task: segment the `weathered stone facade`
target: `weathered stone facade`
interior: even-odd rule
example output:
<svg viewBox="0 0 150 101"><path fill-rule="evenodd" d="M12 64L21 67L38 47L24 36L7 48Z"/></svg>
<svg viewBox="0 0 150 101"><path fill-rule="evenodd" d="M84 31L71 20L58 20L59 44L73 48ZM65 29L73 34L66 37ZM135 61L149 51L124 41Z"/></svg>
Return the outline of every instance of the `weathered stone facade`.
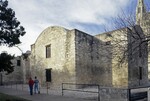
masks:
<svg viewBox="0 0 150 101"><path fill-rule="evenodd" d="M112 77L111 62L112 62L110 58L111 54L111 45L106 45L106 43L93 36L87 34L78 30L75 30L75 48L76 64L75 69L76 67L76 82L80 84L98 84L107 86L111 86L112 84ZM106 78L108 79L103 79Z"/></svg>
<svg viewBox="0 0 150 101"><path fill-rule="evenodd" d="M127 47L128 46L124 45L122 40L126 40L127 42L127 37L123 37L125 36L123 35L127 33L126 29L122 29L124 30L118 30L110 32L109 32L102 34L96 35L97 38L105 42L110 42L112 45L112 59L111 57L112 61L111 59L112 63L111 61L112 68L111 66L112 70L112 85L115 86L123 86L127 87L128 85L128 64L127 62L121 65L123 66L121 67L122 66L118 67L118 59L123 56L122 55L123 51L125 51ZM116 43L120 43L122 47L116 46ZM120 49L123 47L123 44L125 49L123 50ZM108 36L110 35L111 37Z"/></svg>
<svg viewBox="0 0 150 101"><path fill-rule="evenodd" d="M110 45L109 47L105 45L105 43L99 40L95 37L75 29L73 30L68 30L64 28L60 27L52 26L54 27L50 27L43 31L36 41L32 46L31 57L30 55L31 62L31 66L33 74L33 76L37 75L41 82L45 82L45 69L47 68L51 68L52 78L51 86L53 85L60 87L62 82L66 82L88 84L99 84L104 85L111 86L111 79L112 81L111 74L111 67L110 69L111 64L111 60L105 59L107 55L111 55L110 53ZM51 45L51 56L50 58L46 58L46 49L45 49L47 45ZM107 53L106 52L106 50L109 50ZM100 58L102 57L102 54L104 58ZM108 79L103 79L103 78L107 78ZM106 54L104 57L105 52ZM41 76L38 75L41 74Z"/></svg>
<svg viewBox="0 0 150 101"><path fill-rule="evenodd" d="M135 29L136 31L136 32L140 33L141 38L143 38L145 37L142 30L139 26L134 26L131 31L127 28L122 29L113 31L102 34L96 35L97 38L106 42L111 42L112 44L112 85L117 87L118 86L130 87L141 86L148 84L148 65L147 61L148 57L146 56L148 55L147 46L145 42L141 47L143 53L144 53L141 57L140 54L140 50L138 46L140 43L140 41L134 39L136 39L137 38L133 38L132 35L136 36ZM120 65L118 67L118 62L122 60L120 59L124 59L124 62ZM142 70L141 71L138 69L142 68ZM139 77L142 76L141 78ZM127 57L124 57L125 56Z"/></svg>
<svg viewBox="0 0 150 101"><path fill-rule="evenodd" d="M139 57L139 49L133 52L131 51L139 44L138 40L135 44L130 45L134 40L130 35L134 33L135 29L140 33L141 33L141 37L145 37L140 27L136 26L131 30L125 28L104 33L93 36L81 31L77 30L78 29L69 30L62 27L54 26L49 27L42 32L33 45L31 45L31 55L25 61L22 56L15 59L13 61L15 68L17 68L16 64L16 60L20 59L22 68L15 70L15 72L5 77L10 78L14 77L14 81L17 78L13 75L17 75L19 70L21 76L18 75L25 83L29 77L37 76L42 84L45 84L46 78L45 73L46 69L51 69L51 81L50 86L61 87L61 83L66 82L84 84L98 84L103 86L130 87L137 86L141 86L148 83L147 77L148 73L147 66L147 46L143 44L142 48L145 55ZM137 8L137 24L139 24L144 28L148 29L150 27L145 27L146 21L150 21L148 17L149 13L146 13L145 6L144 8L143 0L139 0ZM118 66L118 62L119 58L123 57L124 51L127 50L125 61L121 66ZM116 46L116 42L119 43L120 47ZM49 47L48 54L46 49L48 45ZM144 30L144 34L145 33L149 31L148 30ZM45 55L49 54L49 58ZM148 16L143 16L143 14L146 15Z"/></svg>
<svg viewBox="0 0 150 101"><path fill-rule="evenodd" d="M144 0L138 0L138 2L136 10L136 23L141 26L144 32L144 34L148 36L149 38L150 34L150 12L148 12L144 3ZM149 72L150 73L150 52L147 54L149 54L148 57L148 67L149 71L148 69ZM150 42L148 42L148 47L149 49L148 50L149 52L150 50L149 46L150 48ZM150 74L149 75L149 79L150 78Z"/></svg>
<svg viewBox="0 0 150 101"><path fill-rule="evenodd" d="M134 34L135 29L141 33L141 37L144 37L142 30L139 26L135 26L131 31L127 28L122 29L94 36L85 33L75 29L69 30L61 27L53 26L44 30L33 45L31 47L30 65L32 70L32 76L37 76L43 84L45 80L45 69L51 68L51 73L52 77L51 86L61 87L61 83L68 82L72 83L87 84L98 84L104 86L128 87L141 86L147 84L148 80L147 75L148 77L147 68L147 46L143 44L142 48L145 55L139 58L139 49L138 49L132 53L132 48L136 47L139 43L138 41L134 44L131 45L129 44L135 40L129 35ZM126 55L127 55L126 61L121 65L123 66L118 66L118 59L123 57L123 52L127 50L128 51ZM50 46L50 52L51 56L48 58L46 58L46 46ZM116 40L106 36L109 34L116 38ZM121 47L116 47L116 41L121 43L119 43ZM139 71L139 67L142 67L142 71ZM125 39L127 41L121 41ZM142 78L138 77L142 76Z"/></svg>
<svg viewBox="0 0 150 101"><path fill-rule="evenodd" d="M21 56L20 56L16 57L16 58L12 60L12 62L14 66L14 72L13 72L10 74L9 75L5 75L5 73L4 71L2 76L4 76L2 78L4 83L5 82L15 82L13 81L17 82L20 81L18 82L22 81L21 82L23 81L23 76L24 72L23 74L23 68L21 68L21 64L22 66L21 61Z"/></svg>
<svg viewBox="0 0 150 101"><path fill-rule="evenodd" d="M28 57L30 54L30 53L28 50L24 55L18 56L14 58L11 62L12 62L14 67L14 71L11 73L7 75L6 76L6 72L1 72L1 73L0 77L2 81L0 81L0 82L5 83L27 83L28 81L29 76L30 78L30 70L31 72L30 67L30 62Z"/></svg>
<svg viewBox="0 0 150 101"><path fill-rule="evenodd" d="M9 77L12 80L17 80L22 79L25 83L29 77L37 76L37 77L42 85L46 85L46 69L51 69L51 82L49 83L51 88L61 88L61 84L64 83L89 84L96 84L100 85L100 96L101 100L106 101L128 101L128 93L127 89L122 89L123 88L129 88L147 85L148 83L148 50L147 43L140 45L139 49L140 40L136 40L132 36L137 37L136 33L140 33L139 36L144 39L146 34L147 36L150 31L150 23L149 25L150 17L150 13L147 13L144 6L143 0L139 0L137 8L137 24L142 26L134 26L131 28L125 28L104 33L93 36L81 31L77 30L78 29L69 30L62 27L56 26L49 27L43 31L37 39L35 43L31 45L31 54L25 61L22 56L12 60L15 65L15 72L7 76L7 81ZM21 64L20 69L16 64L16 60L21 60ZM113 87L123 87L121 88L110 88ZM117 64L121 62L121 65ZM145 54L141 54L141 52Z"/></svg>
<svg viewBox="0 0 150 101"><path fill-rule="evenodd" d="M31 47L31 57L30 55L31 62L32 76L36 76L39 78L40 82L46 82L45 75L45 69L50 68L52 69L51 76L52 74L52 79L51 86L54 85L60 87L62 87L59 85L63 82L75 82L75 43L74 45L75 34L73 34L74 30L70 31L66 29L59 27L49 27L41 33L41 34L36 41ZM51 51L50 55L51 54L50 58L46 58L46 46L49 45L50 45Z"/></svg>

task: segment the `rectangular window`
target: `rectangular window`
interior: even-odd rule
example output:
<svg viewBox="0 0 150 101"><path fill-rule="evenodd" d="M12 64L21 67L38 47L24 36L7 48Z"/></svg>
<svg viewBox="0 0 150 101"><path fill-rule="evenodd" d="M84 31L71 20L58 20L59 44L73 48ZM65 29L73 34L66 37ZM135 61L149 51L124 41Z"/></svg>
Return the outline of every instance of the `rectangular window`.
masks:
<svg viewBox="0 0 150 101"><path fill-rule="evenodd" d="M107 45L111 45L111 41L107 41L106 44Z"/></svg>
<svg viewBox="0 0 150 101"><path fill-rule="evenodd" d="M21 60L17 60L17 66L21 66Z"/></svg>
<svg viewBox="0 0 150 101"><path fill-rule="evenodd" d="M139 14L141 10L139 6L138 8L138 12Z"/></svg>
<svg viewBox="0 0 150 101"><path fill-rule="evenodd" d="M139 79L142 80L142 67L139 67Z"/></svg>
<svg viewBox="0 0 150 101"><path fill-rule="evenodd" d="M51 69L46 69L46 82L51 82Z"/></svg>
<svg viewBox="0 0 150 101"><path fill-rule="evenodd" d="M51 56L51 45L47 45L46 48L46 58L50 58Z"/></svg>

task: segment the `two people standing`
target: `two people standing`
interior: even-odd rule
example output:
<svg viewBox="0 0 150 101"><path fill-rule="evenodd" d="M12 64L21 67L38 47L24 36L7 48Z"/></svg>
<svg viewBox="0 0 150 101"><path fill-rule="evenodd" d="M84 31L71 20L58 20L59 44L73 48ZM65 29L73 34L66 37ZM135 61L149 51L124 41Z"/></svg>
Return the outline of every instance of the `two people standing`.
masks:
<svg viewBox="0 0 150 101"><path fill-rule="evenodd" d="M31 80L33 79L30 77L29 82L28 81L30 91L30 95L33 95L33 85L34 87L34 91L35 95L37 93L39 93L39 88L38 90L39 82L39 81L35 75L35 80Z"/></svg>

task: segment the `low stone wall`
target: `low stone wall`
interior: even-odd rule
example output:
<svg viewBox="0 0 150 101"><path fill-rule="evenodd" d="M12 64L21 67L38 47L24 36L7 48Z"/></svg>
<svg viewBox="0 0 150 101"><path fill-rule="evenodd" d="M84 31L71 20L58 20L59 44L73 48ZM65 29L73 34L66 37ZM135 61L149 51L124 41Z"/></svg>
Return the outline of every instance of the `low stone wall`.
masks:
<svg viewBox="0 0 150 101"><path fill-rule="evenodd" d="M128 101L128 90L127 89L119 88L110 88L112 87L108 88L104 87L106 88L100 88L100 101Z"/></svg>
<svg viewBox="0 0 150 101"><path fill-rule="evenodd" d="M150 88L148 88L148 101L150 101Z"/></svg>

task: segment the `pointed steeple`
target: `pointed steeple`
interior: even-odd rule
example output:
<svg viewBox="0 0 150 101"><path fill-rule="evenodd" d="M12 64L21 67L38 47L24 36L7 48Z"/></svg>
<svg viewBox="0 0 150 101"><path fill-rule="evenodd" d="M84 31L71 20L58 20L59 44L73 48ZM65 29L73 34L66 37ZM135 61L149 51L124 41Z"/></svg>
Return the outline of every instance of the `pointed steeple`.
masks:
<svg viewBox="0 0 150 101"><path fill-rule="evenodd" d="M146 8L144 4L144 0L138 0L138 3L136 9L136 24L140 25L141 23L141 21L143 18L144 13L146 13Z"/></svg>

